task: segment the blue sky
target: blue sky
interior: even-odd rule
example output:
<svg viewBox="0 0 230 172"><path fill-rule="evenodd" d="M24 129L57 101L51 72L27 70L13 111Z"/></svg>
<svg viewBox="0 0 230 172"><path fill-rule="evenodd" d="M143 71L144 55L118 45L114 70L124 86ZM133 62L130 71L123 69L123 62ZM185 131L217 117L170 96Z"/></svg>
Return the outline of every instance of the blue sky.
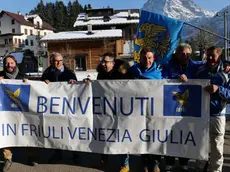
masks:
<svg viewBox="0 0 230 172"><path fill-rule="evenodd" d="M143 4L148 0L80 0L78 1L82 4L86 4L90 3L94 8L105 7L109 6L115 8L115 9L134 8L142 8ZM41 0L1 0L0 10L5 10L13 12L21 11L23 14L27 13L37 5L37 3ZM193 1L197 4L202 8L209 10L216 10L216 11L220 10L228 5L230 5L230 0L195 0ZM55 2L55 0L42 0L45 2ZM69 0L63 0L63 2L68 3Z"/></svg>

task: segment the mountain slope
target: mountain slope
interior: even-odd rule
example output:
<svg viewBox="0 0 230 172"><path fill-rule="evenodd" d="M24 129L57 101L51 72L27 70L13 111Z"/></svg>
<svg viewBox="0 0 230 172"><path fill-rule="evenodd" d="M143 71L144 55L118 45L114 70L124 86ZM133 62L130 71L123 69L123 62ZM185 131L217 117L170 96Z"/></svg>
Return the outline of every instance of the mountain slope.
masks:
<svg viewBox="0 0 230 172"><path fill-rule="evenodd" d="M214 11L210 11L202 9L195 4L192 0L148 0L144 5L142 9L146 11L152 12L160 14L177 19L184 21L196 21L199 19L211 18L217 13Z"/></svg>

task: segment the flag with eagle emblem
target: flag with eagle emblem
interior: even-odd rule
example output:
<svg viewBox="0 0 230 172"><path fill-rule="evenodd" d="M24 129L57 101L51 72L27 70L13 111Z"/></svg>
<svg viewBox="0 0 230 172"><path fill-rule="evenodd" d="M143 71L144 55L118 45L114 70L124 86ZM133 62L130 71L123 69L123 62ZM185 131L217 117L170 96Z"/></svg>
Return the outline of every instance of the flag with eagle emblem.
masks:
<svg viewBox="0 0 230 172"><path fill-rule="evenodd" d="M158 63L161 64L165 64L170 59L172 54L176 48L179 41L181 31L183 27L184 23L175 19L171 18L158 14L149 12L142 10L140 19L136 35L134 49L134 60L135 62L139 62L140 57L140 53L143 47L147 47L152 48Z"/></svg>

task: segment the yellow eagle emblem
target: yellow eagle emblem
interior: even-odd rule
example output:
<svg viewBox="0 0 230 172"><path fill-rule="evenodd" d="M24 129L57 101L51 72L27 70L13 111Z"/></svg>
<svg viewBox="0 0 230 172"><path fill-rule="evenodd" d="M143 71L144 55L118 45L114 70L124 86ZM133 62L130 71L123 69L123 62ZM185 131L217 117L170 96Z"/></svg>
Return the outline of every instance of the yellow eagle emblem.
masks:
<svg viewBox="0 0 230 172"><path fill-rule="evenodd" d="M171 38L167 36L169 35L167 28L166 30L166 27L150 23L145 23L141 25L138 31L138 35L141 33L145 34L144 35L143 37L135 39L135 45L140 47L139 51L135 50L134 53L134 61L139 62L140 58L140 53L143 47L148 47L156 50L155 53L156 53L158 57L163 58L166 53L170 50L170 44Z"/></svg>
<svg viewBox="0 0 230 172"><path fill-rule="evenodd" d="M19 99L20 93L21 92L20 89L20 88L15 91L14 92L10 90L6 89L6 92L9 97L13 102L16 106L17 104L17 107L22 109L22 107L21 103Z"/></svg>
<svg viewBox="0 0 230 172"><path fill-rule="evenodd" d="M188 104L189 92L188 88L184 93L174 92L171 93L174 94L174 95L179 103L182 105L180 106L185 106L183 105Z"/></svg>

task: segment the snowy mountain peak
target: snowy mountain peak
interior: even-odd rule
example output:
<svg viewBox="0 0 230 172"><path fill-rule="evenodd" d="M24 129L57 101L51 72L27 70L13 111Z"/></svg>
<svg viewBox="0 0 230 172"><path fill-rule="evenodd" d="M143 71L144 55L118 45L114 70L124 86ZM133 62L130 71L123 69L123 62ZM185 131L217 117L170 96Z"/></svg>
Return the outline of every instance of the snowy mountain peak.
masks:
<svg viewBox="0 0 230 172"><path fill-rule="evenodd" d="M170 17L178 19L184 21L189 21L196 20L199 18L209 18L213 17L216 13L215 11L210 11L202 9L195 4L192 0L148 0L144 5L142 9L143 10L160 14Z"/></svg>
<svg viewBox="0 0 230 172"><path fill-rule="evenodd" d="M230 26L230 6L226 6L228 7L223 8L221 11L217 12L215 16L210 20L209 25L213 27L214 31L215 31L222 35L224 34L224 13L227 12L227 25ZM230 30L227 31L230 32Z"/></svg>
<svg viewBox="0 0 230 172"><path fill-rule="evenodd" d="M202 27L211 26L213 31L221 35L225 34L224 33L224 12L228 12L227 15L228 26L230 26L230 5L224 8L220 11L218 12L205 10L196 5L193 0L147 0L142 9L143 10L163 15L183 21L187 22L194 25ZM188 39L192 37L198 31L192 27L186 27L183 29L182 36L183 38ZM230 27L227 28L229 28L228 33L230 33Z"/></svg>

